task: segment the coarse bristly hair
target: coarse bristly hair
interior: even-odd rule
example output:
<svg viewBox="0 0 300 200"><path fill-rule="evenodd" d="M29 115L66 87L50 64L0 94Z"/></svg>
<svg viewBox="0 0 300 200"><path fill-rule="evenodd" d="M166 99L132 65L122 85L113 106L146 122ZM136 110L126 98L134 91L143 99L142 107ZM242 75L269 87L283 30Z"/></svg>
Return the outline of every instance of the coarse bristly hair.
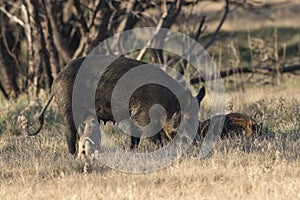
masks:
<svg viewBox="0 0 300 200"><path fill-rule="evenodd" d="M88 157L94 159L95 155L100 150L101 136L101 131L98 123L96 119L89 116L79 127L78 130L79 138L78 145L77 158L86 157Z"/></svg>

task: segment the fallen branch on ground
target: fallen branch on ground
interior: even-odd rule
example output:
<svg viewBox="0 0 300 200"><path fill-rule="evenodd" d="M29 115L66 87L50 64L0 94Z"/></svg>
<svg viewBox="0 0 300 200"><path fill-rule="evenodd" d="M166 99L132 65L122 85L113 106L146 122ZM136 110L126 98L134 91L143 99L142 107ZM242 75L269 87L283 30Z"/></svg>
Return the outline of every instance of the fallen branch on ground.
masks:
<svg viewBox="0 0 300 200"><path fill-rule="evenodd" d="M237 68L220 71L220 77L223 78L236 74L241 73L253 73L265 75L271 75L275 73L276 73L276 69L270 68L256 68L244 67L241 67ZM300 64L296 64L298 65L286 66L288 67L283 67L280 69L280 73L290 73L300 70ZM199 77L197 77L190 80L190 84L196 84L200 82ZM215 78L214 74L213 76L209 77L205 77L205 80L214 80Z"/></svg>

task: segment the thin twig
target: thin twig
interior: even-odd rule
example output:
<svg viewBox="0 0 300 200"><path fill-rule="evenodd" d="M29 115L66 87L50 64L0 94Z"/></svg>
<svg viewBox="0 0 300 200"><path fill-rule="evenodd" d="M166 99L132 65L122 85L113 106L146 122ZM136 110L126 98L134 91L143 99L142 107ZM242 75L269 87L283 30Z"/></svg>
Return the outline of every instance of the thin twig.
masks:
<svg viewBox="0 0 300 200"><path fill-rule="evenodd" d="M195 41L197 41L202 33L203 33L204 29L205 28L203 28L205 23L206 17L207 16L203 16L200 23L198 28L197 31L195 38Z"/></svg>

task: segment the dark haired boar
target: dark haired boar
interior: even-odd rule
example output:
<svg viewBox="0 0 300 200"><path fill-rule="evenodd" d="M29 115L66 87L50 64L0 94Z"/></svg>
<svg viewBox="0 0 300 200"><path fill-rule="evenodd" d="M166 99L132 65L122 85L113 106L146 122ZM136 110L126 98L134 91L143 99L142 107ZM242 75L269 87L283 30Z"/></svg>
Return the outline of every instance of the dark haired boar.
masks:
<svg viewBox="0 0 300 200"><path fill-rule="evenodd" d="M78 59L73 60L63 68L59 75L54 81L52 85L52 93L50 98L42 110L39 116L40 125L37 131L28 135L35 135L39 133L42 128L44 121L44 113L54 97L67 130L66 131L66 136L69 152L73 155L76 151L76 145L79 139L73 118L72 103L73 86L75 81L76 76L81 65L86 58L83 57ZM154 104L158 104L165 108L166 112L166 124L173 122L172 117L177 113L181 113L179 102L175 95L167 88L158 84L146 84L136 90L130 98L129 107L130 116L134 123L140 126L144 126L150 123L149 110ZM137 66L146 64L147 63L123 57L119 57L112 62L105 70L98 83L94 100L95 102L95 109L98 121L102 120L105 124L108 121L117 122L113 115L111 106L112 94L115 86L120 78L130 70ZM97 65L100 61L107 62L112 58L109 56L104 56L100 57L95 57L95 62L91 62L90 65ZM140 138L138 137L131 136L131 148L134 148L138 146ZM202 86L197 96L196 95L199 104L205 95L205 90ZM168 130L168 127L176 128L176 125L172 126L162 124L162 131L168 136L172 130ZM82 122L90 113L86 113L82 118ZM168 76L167 73L159 69L160 71ZM177 120L173 123L179 123L180 120ZM173 80L174 84L178 84L174 79Z"/></svg>

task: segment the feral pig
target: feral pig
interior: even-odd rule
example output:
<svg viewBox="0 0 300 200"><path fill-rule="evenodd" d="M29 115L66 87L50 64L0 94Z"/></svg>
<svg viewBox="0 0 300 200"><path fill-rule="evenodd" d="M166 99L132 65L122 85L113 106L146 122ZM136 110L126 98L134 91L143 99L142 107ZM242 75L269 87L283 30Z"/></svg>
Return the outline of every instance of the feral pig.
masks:
<svg viewBox="0 0 300 200"><path fill-rule="evenodd" d="M54 96L67 130L66 135L69 151L72 154L76 153L76 145L78 141L78 135L73 118L72 103L73 86L75 81L76 76L83 62L87 59L89 68L88 69L90 74L97 74L97 71L93 72L93 70L97 70L94 66L104 65L101 63L109 63L97 84L96 92L93 100L95 103L95 109L98 121L102 120L105 124L108 121L117 122L124 119L114 119L111 106L113 92L120 78L132 69L136 67L147 63L123 57L116 58L111 56L90 56L73 60L63 68L59 75L54 81L52 85L52 93L50 98L42 110L39 116L40 125L38 129L35 133L28 135L36 135L42 128L44 120L44 113ZM154 104L161 105L166 111L166 124L171 122L175 113L182 114L180 104L174 93L169 89L159 84L150 83L136 89L130 98L128 110L119 112L129 112L131 120L138 126L144 126L150 123L149 110ZM176 128L180 120L175 120L174 125L173 126L162 124L162 130L169 138L173 138L170 135L174 128ZM131 149L136 148L140 141L140 137L131 136ZM199 104L205 95L205 88L201 87L197 96L196 95ZM181 86L165 72L158 68L157 68L169 81L173 81L172 84ZM185 98L193 98L189 90L188 92L181 95ZM81 120L83 121L91 114L85 113ZM120 98L118 102L123 103L124 99ZM122 116L128 116L123 113L118 113ZM89 90L89 85L87 85L85 90ZM158 140L161 140L160 134L158 134ZM168 130L168 127L172 127L172 130Z"/></svg>
<svg viewBox="0 0 300 200"><path fill-rule="evenodd" d="M239 113L229 113L231 114L213 116L212 119L208 119L202 122L199 122L197 137L197 140L201 141L207 135L208 129L210 125L211 120L217 120L221 119L222 116L225 117L224 125L220 136L221 139L229 138L238 136L245 135L248 137L252 137L255 135L260 135L261 131L262 125L257 123L254 119L245 114Z"/></svg>
<svg viewBox="0 0 300 200"><path fill-rule="evenodd" d="M233 135L230 135L230 131L233 131L233 133L237 133L238 134L242 132L237 130L240 130L244 130L246 135L249 137L252 137L256 135L260 135L261 134L262 124L258 124L254 119L249 116L245 114L239 113L230 113L226 115L225 121L224 130L222 133L221 138L231 137ZM236 129L238 132L234 132Z"/></svg>
<svg viewBox="0 0 300 200"><path fill-rule="evenodd" d="M90 116L79 126L78 131L79 140L78 143L78 149L77 158L87 157L90 158L94 159L98 154L100 150L101 136L101 132L100 127L98 123L95 118L94 118Z"/></svg>

